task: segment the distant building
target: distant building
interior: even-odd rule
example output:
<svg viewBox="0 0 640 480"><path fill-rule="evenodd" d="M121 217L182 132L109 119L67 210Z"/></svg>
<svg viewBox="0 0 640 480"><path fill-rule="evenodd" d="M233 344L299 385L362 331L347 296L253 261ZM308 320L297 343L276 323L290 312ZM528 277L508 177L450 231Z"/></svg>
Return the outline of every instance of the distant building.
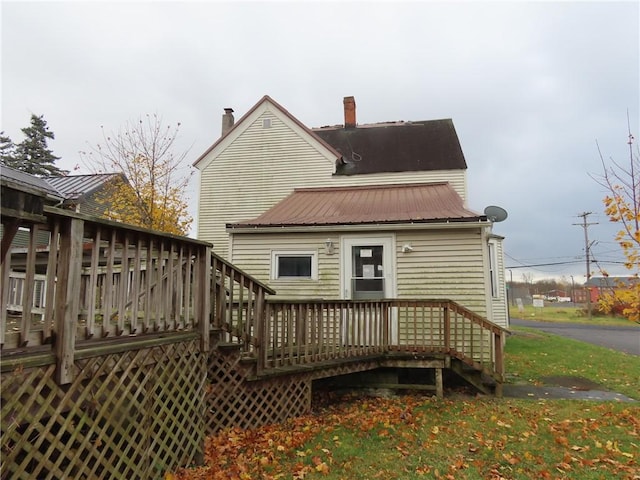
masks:
<svg viewBox="0 0 640 480"><path fill-rule="evenodd" d="M640 281L638 278L629 276L630 277L592 277L585 283L583 288L576 288L574 294L574 302L579 303L587 303L587 295L590 294L590 299L591 303L597 303L603 293L611 293L618 290L628 289L633 284L631 283Z"/></svg>

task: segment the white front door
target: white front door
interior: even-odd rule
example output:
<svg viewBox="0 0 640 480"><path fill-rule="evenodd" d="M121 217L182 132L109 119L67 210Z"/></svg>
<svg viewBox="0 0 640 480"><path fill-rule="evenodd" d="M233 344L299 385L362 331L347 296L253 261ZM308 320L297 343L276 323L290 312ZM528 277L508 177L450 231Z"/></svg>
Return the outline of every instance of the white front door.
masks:
<svg viewBox="0 0 640 480"><path fill-rule="evenodd" d="M374 235L342 236L341 241L341 276L342 298L353 300L377 300L396 297L395 252L395 235ZM360 344L374 345L381 339L374 332L378 331L370 317L366 313L350 317L346 312L342 324L342 333L345 344L353 345ZM393 310L388 318L390 322L388 333L393 344L397 343L397 316Z"/></svg>
<svg viewBox="0 0 640 480"><path fill-rule="evenodd" d="M341 241L341 276L342 298L360 300L390 298L395 297L396 290L395 265L395 239L393 234L383 236L379 235L373 236L342 236Z"/></svg>

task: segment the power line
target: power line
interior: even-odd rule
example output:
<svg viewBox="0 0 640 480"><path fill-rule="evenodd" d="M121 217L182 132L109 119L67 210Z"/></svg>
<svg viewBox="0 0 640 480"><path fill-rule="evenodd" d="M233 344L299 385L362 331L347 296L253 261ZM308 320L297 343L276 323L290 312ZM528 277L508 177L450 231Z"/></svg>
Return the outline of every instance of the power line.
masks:
<svg viewBox="0 0 640 480"><path fill-rule="evenodd" d="M582 261L566 261L564 262L553 262L549 263L533 264L526 265L524 264L515 266L505 267L507 269L528 268L538 267L545 266L549 266L562 265L573 264L582 263Z"/></svg>

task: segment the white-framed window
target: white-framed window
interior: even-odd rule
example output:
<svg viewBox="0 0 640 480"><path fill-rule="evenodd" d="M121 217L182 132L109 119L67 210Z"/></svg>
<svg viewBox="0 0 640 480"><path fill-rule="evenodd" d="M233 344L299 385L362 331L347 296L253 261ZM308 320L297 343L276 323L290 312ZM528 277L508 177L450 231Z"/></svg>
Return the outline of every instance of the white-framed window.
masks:
<svg viewBox="0 0 640 480"><path fill-rule="evenodd" d="M262 123L263 128L271 128L272 124L272 122L271 118L263 118Z"/></svg>
<svg viewBox="0 0 640 480"><path fill-rule="evenodd" d="M286 251L272 251L271 266L271 277L273 280L284 279L298 279L317 280L318 276L317 255L317 251L295 251L290 250Z"/></svg>

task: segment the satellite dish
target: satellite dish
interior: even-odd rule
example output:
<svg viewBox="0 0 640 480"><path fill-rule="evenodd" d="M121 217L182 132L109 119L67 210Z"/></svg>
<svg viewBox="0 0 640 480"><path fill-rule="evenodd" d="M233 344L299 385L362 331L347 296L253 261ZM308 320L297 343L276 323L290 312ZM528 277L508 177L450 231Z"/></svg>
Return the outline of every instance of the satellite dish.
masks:
<svg viewBox="0 0 640 480"><path fill-rule="evenodd" d="M484 210L485 214L490 221L495 223L504 221L507 218L508 214L506 210L498 206L487 206Z"/></svg>

